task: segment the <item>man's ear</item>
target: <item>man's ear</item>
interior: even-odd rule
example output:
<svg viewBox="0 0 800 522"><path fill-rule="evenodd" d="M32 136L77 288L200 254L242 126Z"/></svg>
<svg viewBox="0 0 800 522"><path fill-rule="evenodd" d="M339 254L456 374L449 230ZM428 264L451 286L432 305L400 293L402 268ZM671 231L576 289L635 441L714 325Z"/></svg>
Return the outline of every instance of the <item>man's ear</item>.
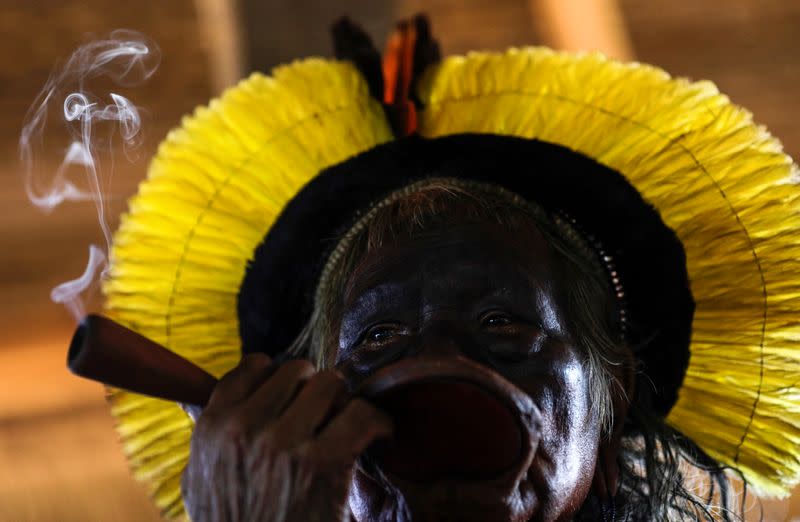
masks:
<svg viewBox="0 0 800 522"><path fill-rule="evenodd" d="M610 433L604 435L599 445L593 480L592 489L595 496L603 502L616 496L619 485L619 469L618 458L621 445L623 430L635 392L634 363L632 355L630 352L627 360L617 368L614 376L616 383L612 384L612 390L613 422Z"/></svg>

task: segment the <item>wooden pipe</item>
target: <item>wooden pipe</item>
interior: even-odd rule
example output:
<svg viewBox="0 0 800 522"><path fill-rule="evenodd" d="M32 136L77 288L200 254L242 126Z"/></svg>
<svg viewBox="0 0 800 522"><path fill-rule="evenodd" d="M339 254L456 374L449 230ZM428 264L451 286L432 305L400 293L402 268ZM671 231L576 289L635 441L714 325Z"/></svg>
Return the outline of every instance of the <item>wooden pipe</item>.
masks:
<svg viewBox="0 0 800 522"><path fill-rule="evenodd" d="M110 319L96 315L88 315L79 325L72 339L68 352L67 365L71 372L79 376L97 381L111 386L162 399L200 407L206 405L218 380L196 365L154 342Z"/></svg>

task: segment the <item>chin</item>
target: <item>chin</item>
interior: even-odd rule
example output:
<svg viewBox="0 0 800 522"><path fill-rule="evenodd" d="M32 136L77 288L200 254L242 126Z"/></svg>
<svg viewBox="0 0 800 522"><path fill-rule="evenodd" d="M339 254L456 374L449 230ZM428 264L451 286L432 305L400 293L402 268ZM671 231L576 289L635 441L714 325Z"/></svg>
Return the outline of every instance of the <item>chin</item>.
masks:
<svg viewBox="0 0 800 522"><path fill-rule="evenodd" d="M541 505L532 482L527 478L527 474L512 473L487 480L470 480L444 479L429 481L414 481L398 477L374 467L368 476L360 467L356 472L349 501L351 510L356 519L363 522L381 520L390 520L399 522L418 521L512 522L538 519Z"/></svg>
<svg viewBox="0 0 800 522"><path fill-rule="evenodd" d="M470 481L444 480L431 483L410 483L401 479L393 480L394 484L402 494L412 516L412 520L449 520L472 521L525 521L533 519L538 512L539 504L532 484L524 478L509 488L508 476L495 481Z"/></svg>

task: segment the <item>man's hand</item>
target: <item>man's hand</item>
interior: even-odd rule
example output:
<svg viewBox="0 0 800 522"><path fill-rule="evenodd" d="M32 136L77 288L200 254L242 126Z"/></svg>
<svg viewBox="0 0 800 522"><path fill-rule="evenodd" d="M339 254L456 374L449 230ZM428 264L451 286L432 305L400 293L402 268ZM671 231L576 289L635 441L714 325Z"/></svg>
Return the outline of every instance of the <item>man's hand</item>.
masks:
<svg viewBox="0 0 800 522"><path fill-rule="evenodd" d="M390 418L363 400L347 400L344 380L338 372L328 370L316 373L310 362L303 360L288 361L274 371L266 354L245 355L240 364L218 383L207 406L198 420L193 434L189 461L183 475L182 488L186 508L193 522L339 521L348 519L347 499L355 459L375 439L390 435L392 428Z"/></svg>

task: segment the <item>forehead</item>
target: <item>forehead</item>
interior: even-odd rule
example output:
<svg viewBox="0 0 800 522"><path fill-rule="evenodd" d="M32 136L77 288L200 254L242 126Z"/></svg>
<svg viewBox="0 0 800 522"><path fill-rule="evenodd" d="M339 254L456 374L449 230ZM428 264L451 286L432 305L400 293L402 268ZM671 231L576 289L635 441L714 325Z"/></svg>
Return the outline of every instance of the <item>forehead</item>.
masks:
<svg viewBox="0 0 800 522"><path fill-rule="evenodd" d="M384 287L405 284L421 287L431 291L457 294L461 291L486 286L509 285L517 288L552 284L555 273L551 248L538 228L532 224L515 230L510 230L500 224L476 224L450 227L422 233L408 239L382 246L366 254L357 265L349 279L344 291L344 305L348 306L366 292Z"/></svg>

